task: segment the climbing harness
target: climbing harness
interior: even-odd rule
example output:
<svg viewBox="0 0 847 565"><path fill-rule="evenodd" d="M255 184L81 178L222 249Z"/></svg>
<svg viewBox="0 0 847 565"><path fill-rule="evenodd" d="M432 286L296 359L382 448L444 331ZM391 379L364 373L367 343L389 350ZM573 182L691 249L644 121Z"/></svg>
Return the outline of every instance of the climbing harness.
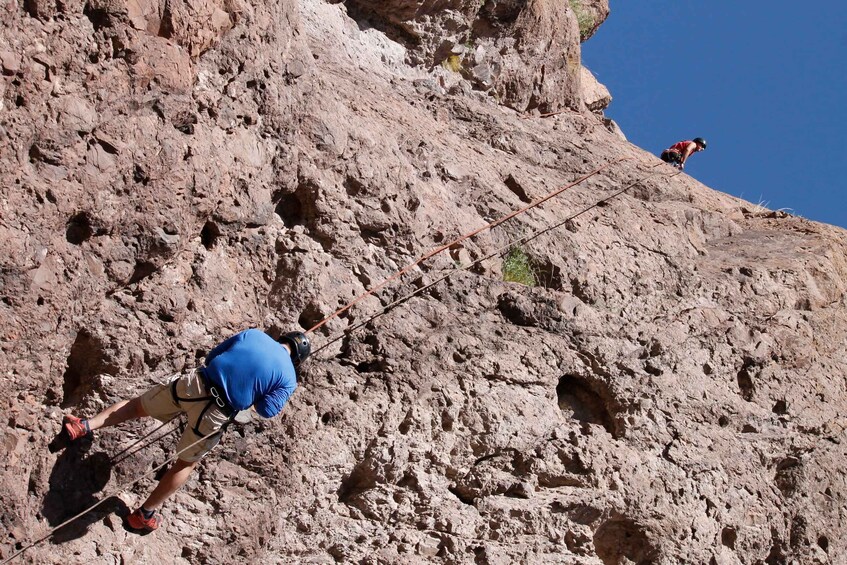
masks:
<svg viewBox="0 0 847 565"><path fill-rule="evenodd" d="M183 398L178 396L177 389L178 378L173 379L170 385L171 394L174 401L178 405L184 402L207 402L194 424L192 430L198 437L203 435L200 430L200 426L207 413L212 407L217 406L227 418L226 422L219 427L214 433L222 435L234 419L238 411L233 408L226 399L207 378L201 369L196 369L200 378L210 395L196 398Z"/></svg>

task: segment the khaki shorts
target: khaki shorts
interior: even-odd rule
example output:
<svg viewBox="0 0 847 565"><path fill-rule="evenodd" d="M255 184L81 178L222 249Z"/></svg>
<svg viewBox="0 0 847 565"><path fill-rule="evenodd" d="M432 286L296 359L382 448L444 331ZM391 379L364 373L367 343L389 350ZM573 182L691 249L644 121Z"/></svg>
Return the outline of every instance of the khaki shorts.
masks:
<svg viewBox="0 0 847 565"><path fill-rule="evenodd" d="M219 443L222 433L217 433L200 442L203 436L221 429L229 420L225 412L217 406L211 397L198 370L192 370L188 372L174 375L168 383L154 386L141 396L141 402L146 414L160 421L166 422L181 413L186 413L188 421L185 430L177 446L177 457L187 462L196 462ZM173 385L176 381L176 394L181 400L177 403L173 396ZM197 435L195 428L199 430L201 435Z"/></svg>

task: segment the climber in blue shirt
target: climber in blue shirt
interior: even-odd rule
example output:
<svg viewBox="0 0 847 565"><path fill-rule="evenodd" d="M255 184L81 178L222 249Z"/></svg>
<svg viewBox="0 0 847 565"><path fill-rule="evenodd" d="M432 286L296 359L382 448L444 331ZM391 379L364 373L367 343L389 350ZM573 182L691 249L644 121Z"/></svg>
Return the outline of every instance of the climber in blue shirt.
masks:
<svg viewBox="0 0 847 565"><path fill-rule="evenodd" d="M131 419L150 416L166 423L181 413L187 414L188 424L177 446L177 459L164 475L146 501L126 519L132 529L149 532L158 528L162 517L156 510L185 483L200 459L218 443L227 426L239 411L253 407L260 416L270 418L280 412L297 386L297 368L311 353L310 342L303 332L291 332L282 336L278 341L258 329L248 329L229 338L215 347L206 357L206 366L175 375L165 384L156 385L140 396L114 404L90 419L83 419L70 415L64 415L62 436L71 442L92 434L94 430L115 425Z"/></svg>
<svg viewBox="0 0 847 565"><path fill-rule="evenodd" d="M252 406L261 417L270 418L280 412L297 386L296 374L292 357L280 343L258 329L248 329L229 338L214 348L206 357L206 367L201 369L209 381L223 392L231 406L237 410L244 410Z"/></svg>

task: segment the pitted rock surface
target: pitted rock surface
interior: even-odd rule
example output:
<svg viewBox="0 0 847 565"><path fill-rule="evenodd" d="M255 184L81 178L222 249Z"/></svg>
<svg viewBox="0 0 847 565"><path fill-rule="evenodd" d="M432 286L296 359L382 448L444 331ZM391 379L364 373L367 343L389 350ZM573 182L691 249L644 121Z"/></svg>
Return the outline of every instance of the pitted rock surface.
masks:
<svg viewBox="0 0 847 565"><path fill-rule="evenodd" d="M99 500L105 503L23 554L23 563L554 563L595 565L705 563L842 563L847 559L845 449L847 235L844 230L761 208L704 186L608 131L580 82L579 31L571 2L327 2L316 0L154 2L28 0L0 5L0 145L0 365L2 369L2 558ZM120 519L144 499L155 482L153 474L123 488L171 457L178 434L151 421L128 423L56 454L47 449L65 412L86 416L197 364L216 342L243 328L307 329L419 257L605 165L604 170L539 206L437 255L314 332L315 354L298 389L280 416L235 426L164 509L164 528L144 538L124 531ZM533 260L535 285L503 281L504 254L516 245ZM608 2L579 1L600 21L608 14Z"/></svg>

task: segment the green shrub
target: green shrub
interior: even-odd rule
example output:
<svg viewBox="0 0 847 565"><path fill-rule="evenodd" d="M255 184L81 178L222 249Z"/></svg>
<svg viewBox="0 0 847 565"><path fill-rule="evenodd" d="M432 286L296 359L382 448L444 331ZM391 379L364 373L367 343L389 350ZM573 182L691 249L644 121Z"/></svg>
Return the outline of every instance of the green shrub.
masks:
<svg viewBox="0 0 847 565"><path fill-rule="evenodd" d="M452 72L460 72L462 65L462 60L460 56L455 54L450 55L441 62L442 67Z"/></svg>
<svg viewBox="0 0 847 565"><path fill-rule="evenodd" d="M504 258L503 267L503 280L507 282L515 282L529 286L535 286L537 282L532 260L521 248L511 248Z"/></svg>
<svg viewBox="0 0 847 565"><path fill-rule="evenodd" d="M582 40L586 39L594 29L595 25L594 15L585 9L580 0L569 0L569 3L577 18L580 34Z"/></svg>

